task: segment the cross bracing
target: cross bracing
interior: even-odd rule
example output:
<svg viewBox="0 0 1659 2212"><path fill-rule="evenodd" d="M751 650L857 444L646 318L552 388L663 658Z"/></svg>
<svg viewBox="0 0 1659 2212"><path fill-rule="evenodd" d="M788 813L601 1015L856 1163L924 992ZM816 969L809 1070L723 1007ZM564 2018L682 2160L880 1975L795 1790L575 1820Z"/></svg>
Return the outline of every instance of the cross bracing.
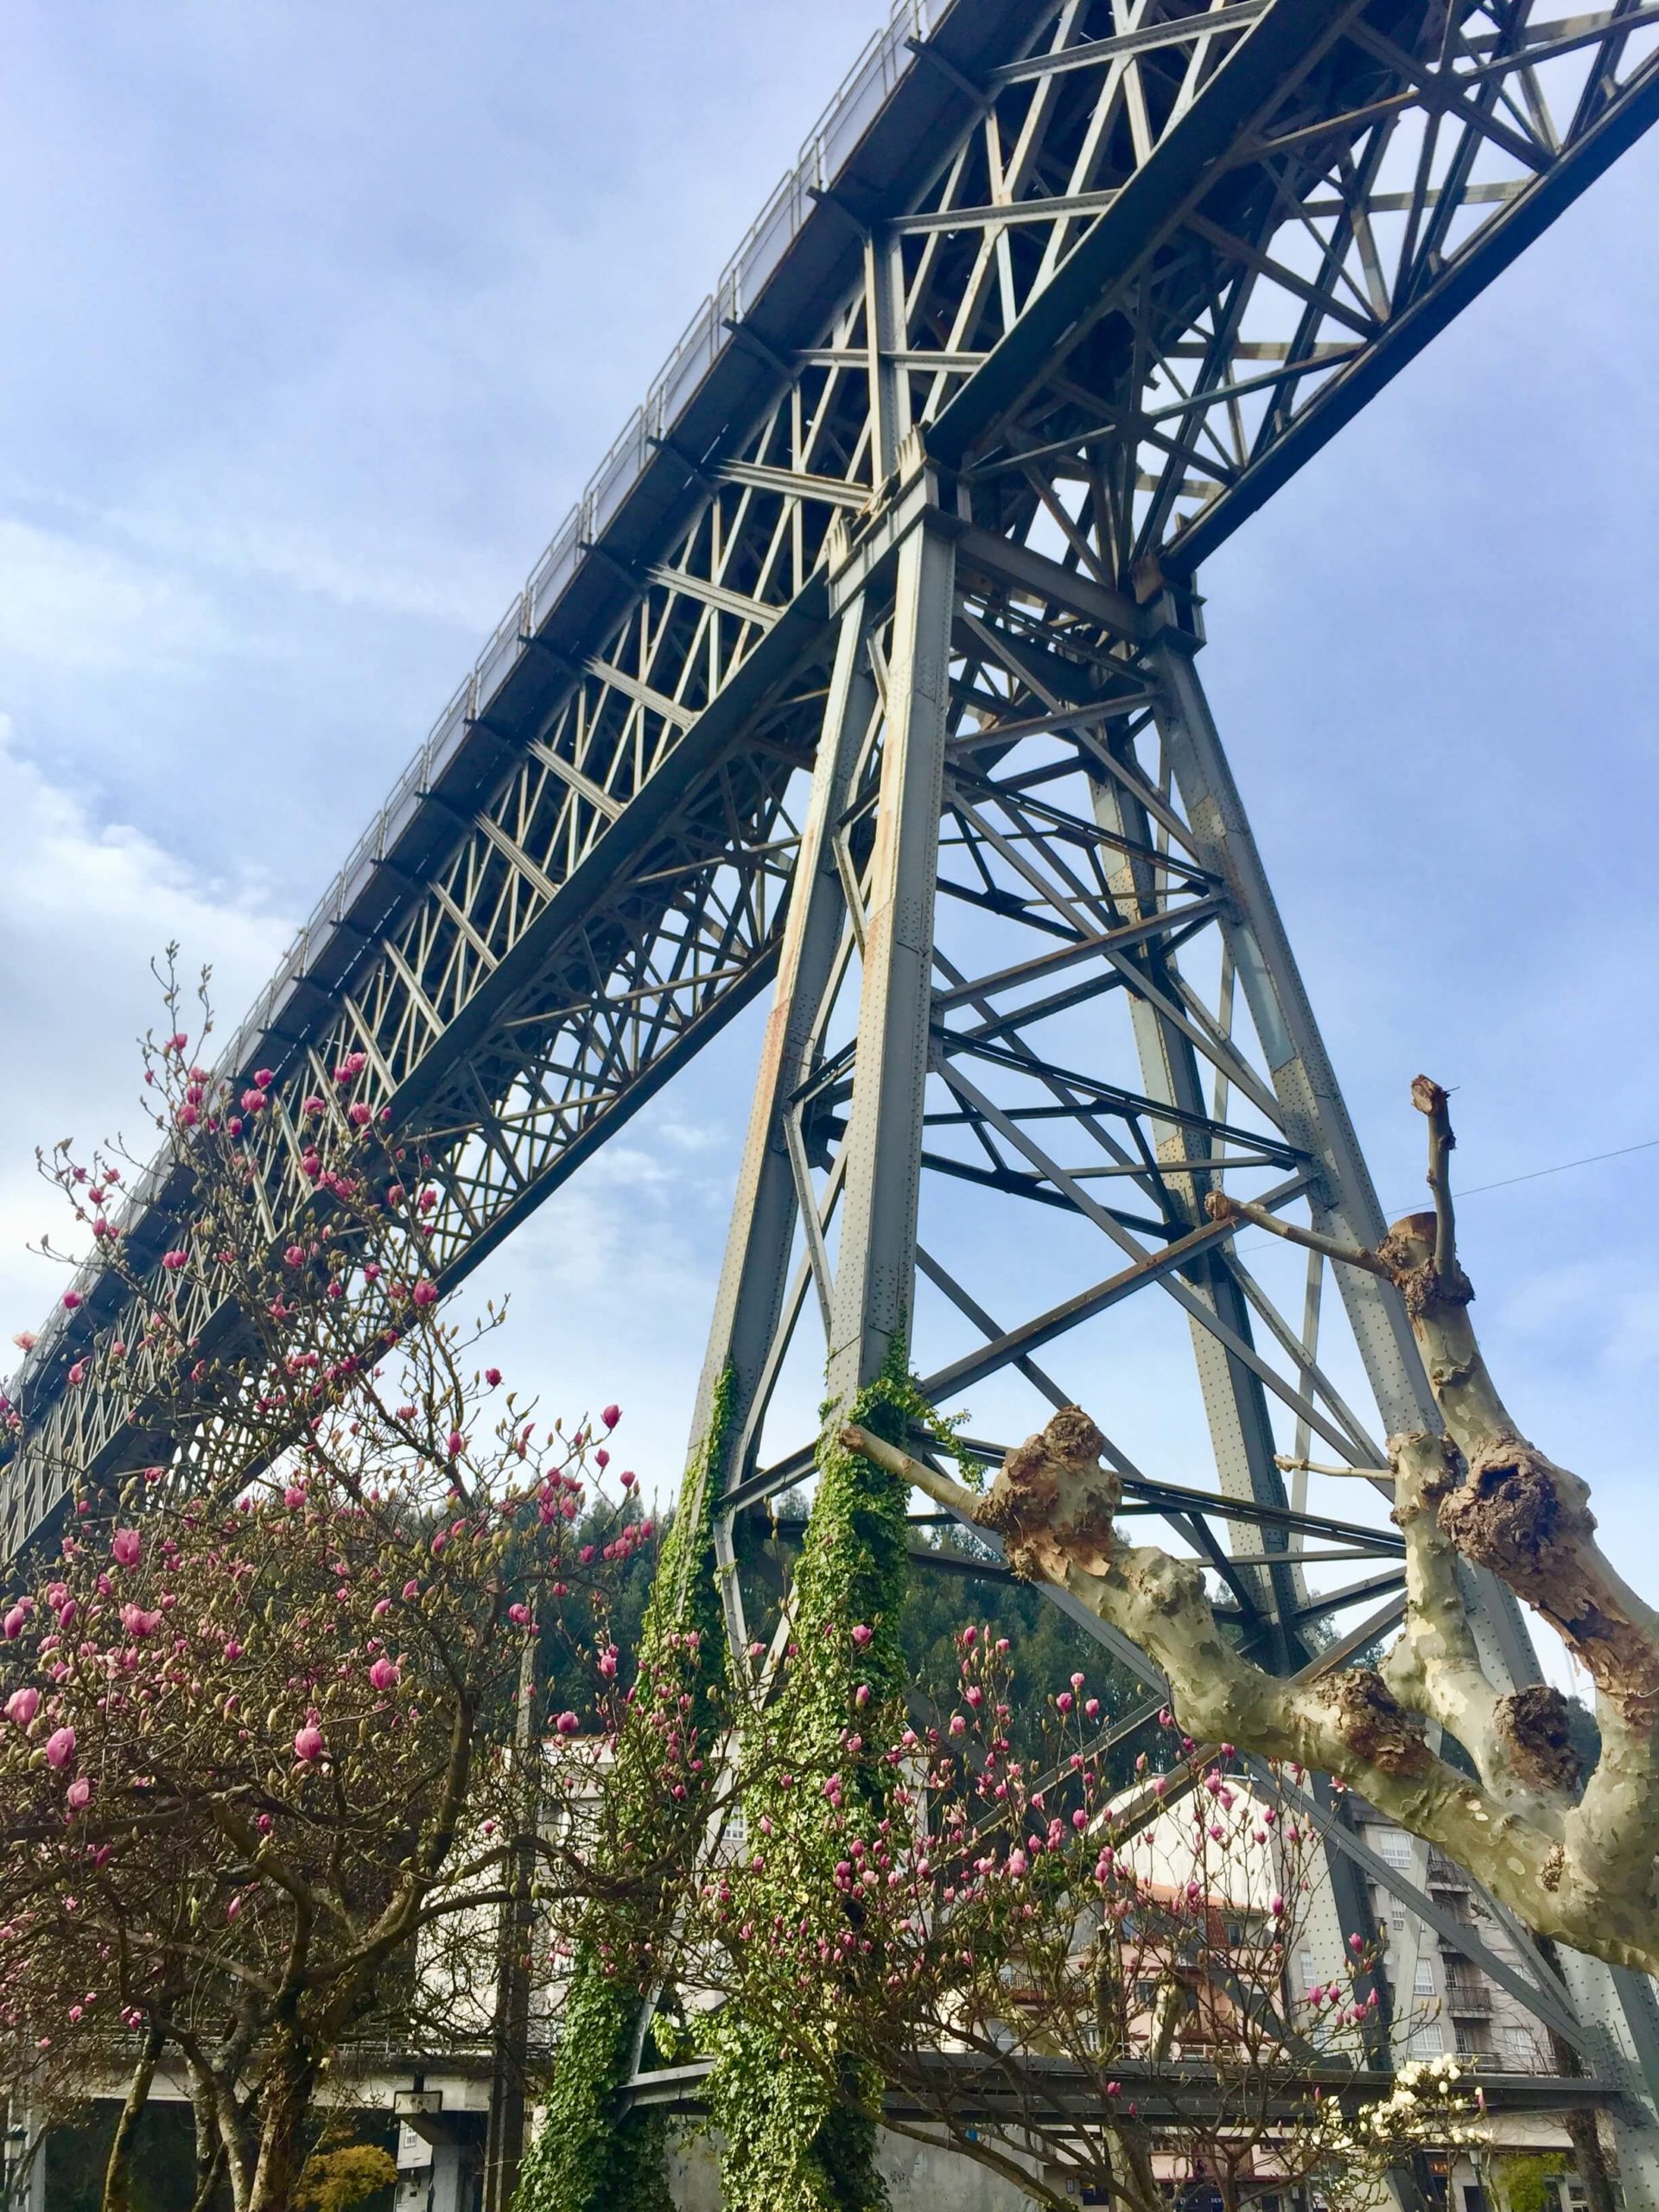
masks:
<svg viewBox="0 0 1659 2212"><path fill-rule="evenodd" d="M766 979L790 861L789 769L810 759L827 668L822 551L831 518L871 507L911 428L957 470L955 505L1011 550L1052 532L1059 563L1104 593L1192 566L1646 124L1659 92L1650 5L1557 19L1542 6L1442 10L1252 0L1221 6L957 3L899 11L862 61L667 369L229 1051L233 1071L276 1064L289 1093L360 1051L364 1092L429 1135L443 1172L433 1250L451 1279L477 1259ZM119 1417L91 1390L67 1402L60 1378L105 1312L95 1280L80 1315L48 1325L18 1384L33 1439L10 1471L7 1529L14 1545L55 1503L52 1466L120 1459ZM290 1141L269 1163L274 1222L304 1198Z"/></svg>
<svg viewBox="0 0 1659 2212"><path fill-rule="evenodd" d="M1319 1465L1364 1471L1428 1402L1402 1313L1375 1278L1313 1259L1295 1293L1203 1208L1217 1186L1363 1243L1382 1224L1197 676L1196 566L1649 123L1659 101L1659 7L1631 3L1567 19L1536 4L1429 7L1337 0L960 0L899 10L220 1062L226 1075L275 1069L258 1166L273 1243L313 1205L300 1102L367 1102L431 1160L430 1266L456 1282L773 977L779 979L707 1378L735 1367L741 1418L721 1480L719 1537L810 1465L786 1414L791 1358L847 1395L902 1338L935 1402L1007 1413L1086 1396L1109 1420L1159 1315L1195 1369L1207 1466L1145 1471L1120 1441L1128 1503L1206 1560L1241 1634L1275 1667L1338 1662L1397 1618L1398 1549L1359 1482L1327 1501ZM153 1436L101 1380L96 1346L119 1328L118 1286L88 1268L78 1311L54 1317L13 1389L26 1424L6 1472L9 1549L50 1522L70 1468L101 1477L190 1440ZM1567 2015L1544 1963L1536 2009L1616 2075L1630 2051L1659 2082L1659 2037L1645 1984L1609 1988L1565 1964ZM128 1212L129 1254L156 1261L192 1201L184 1153L159 1160ZM1523 1681L1535 1667L1511 1602L1491 1585L1478 1619L1494 1664ZM742 1580L723 1577L734 1646L747 1651ZM1346 1925L1366 1917L1363 1883L1335 1881ZM1046 1263L1040 1300L1007 1257L1035 1251ZM203 1339L232 1340L237 1315L191 1315ZM1333 1354L1319 1325L1339 1303L1351 1342Z"/></svg>

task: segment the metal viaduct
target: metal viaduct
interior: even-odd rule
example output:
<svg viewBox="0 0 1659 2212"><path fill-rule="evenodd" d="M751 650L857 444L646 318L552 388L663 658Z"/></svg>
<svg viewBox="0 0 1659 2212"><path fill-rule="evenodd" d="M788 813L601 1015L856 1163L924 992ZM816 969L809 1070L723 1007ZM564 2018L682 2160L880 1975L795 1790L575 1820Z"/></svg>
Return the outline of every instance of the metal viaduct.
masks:
<svg viewBox="0 0 1659 2212"><path fill-rule="evenodd" d="M1571 16L1530 0L906 0L848 81L219 1063L276 1070L261 1167L273 1237L315 1201L300 1169L299 1099L359 1053L359 1091L433 1157L432 1266L456 1284L767 986L776 986L694 1434L728 1360L740 1395L720 1530L802 1476L813 1443L766 1419L791 1357L849 1393L913 1324L935 1402L1097 1402L1117 1327L1164 1300L1185 1341L1213 1467L1166 1479L1123 1461L1128 1499L1210 1561L1255 1648L1282 1668L1337 1664L1399 1618L1401 1565L1392 1530L1284 1488L1280 1456L1377 1465L1376 1434L1433 1423L1423 1375L1392 1291L1316 1259L1290 1319L1203 1206L1216 1184L1368 1243L1383 1224L1198 675L1201 564L1609 164L1659 113L1659 3L1627 0ZM89 1263L78 1309L54 1313L10 1389L25 1424L1 1475L8 1554L53 1526L70 1468L102 1478L188 1442L144 1433L94 1357L118 1320L119 1287ZM1659 2207L1659 2020L1647 1982L1571 1955L1552 1965L1521 1934L1527 1974L1486 1957L1611 2099L1630 2203ZM1437 1924L1424 1884L1376 1859L1326 1810L1339 1918L1362 1923L1374 1879ZM132 1195L128 1251L157 1262L190 1198L188 1160L167 1157ZM1514 1603L1489 1584L1479 1633L1514 1682L1537 1669ZM1318 1338L1339 1305L1369 1407L1350 1402ZM1011 1252L1052 1249L1051 1289L1028 1311ZM1355 1580L1318 1590L1309 1545L1363 1563ZM1058 1351L1095 1379L1071 1391L1049 1372ZM193 1317L207 1342L236 1329L224 1310ZM742 1649L741 1586L729 1576L730 1630Z"/></svg>

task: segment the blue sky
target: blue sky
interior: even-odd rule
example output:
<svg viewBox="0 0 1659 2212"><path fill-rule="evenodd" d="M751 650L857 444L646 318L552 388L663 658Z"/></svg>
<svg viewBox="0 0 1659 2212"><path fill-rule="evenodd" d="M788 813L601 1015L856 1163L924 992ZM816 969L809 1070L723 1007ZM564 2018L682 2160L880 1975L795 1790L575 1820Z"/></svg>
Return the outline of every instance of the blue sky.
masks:
<svg viewBox="0 0 1659 2212"><path fill-rule="evenodd" d="M147 956L172 936L216 966L223 1011L234 1019L407 759L879 16L872 0L711 0L704 7L402 4L16 3L0 111L9 346L0 359L0 1303L10 1329L37 1320L53 1282L20 1249L51 1217L31 1178L35 1141L118 1125L131 1097L130 1039L149 1014ZM1212 563L1205 676L1385 1204L1414 1202L1422 1167L1405 1087L1419 1066L1458 1086L1464 1182L1478 1185L1657 1138L1654 556L1659 466L1646 428L1659 273L1643 245L1659 176L1659 139L1640 146ZM747 1020L492 1264L480 1287L515 1293L514 1351L561 1405L620 1397L641 1472L672 1488L731 1191L756 1027ZM1659 1354L1659 1148L1469 1198L1464 1232L1491 1351L1521 1417L1548 1449L1587 1474L1614 1546L1651 1570L1650 1419ZM1135 1409L1137 1433L1159 1450L1157 1399ZM1192 1440L1169 1433L1162 1471L1179 1473Z"/></svg>

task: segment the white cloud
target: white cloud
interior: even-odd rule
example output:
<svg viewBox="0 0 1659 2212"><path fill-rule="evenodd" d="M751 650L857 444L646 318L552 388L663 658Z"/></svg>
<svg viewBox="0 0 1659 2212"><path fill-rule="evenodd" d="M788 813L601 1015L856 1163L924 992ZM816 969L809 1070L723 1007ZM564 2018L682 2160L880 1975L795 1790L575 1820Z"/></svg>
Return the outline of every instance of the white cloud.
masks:
<svg viewBox="0 0 1659 2212"><path fill-rule="evenodd" d="M55 1222L52 1199L34 1173L34 1148L69 1135L86 1143L123 1128L136 1150L148 1149L136 1102L140 1089L136 1039L160 1014L149 959L176 940L186 975L210 958L213 968L213 997L226 1026L235 1020L281 958L291 926L266 908L257 878L213 880L195 873L155 840L119 822L100 820L92 801L58 785L15 748L10 722L0 715L0 821L4 821L8 864L0 873L0 984L9 1081L0 1090L0 1314L6 1339L17 1326L36 1326L56 1287L56 1273L22 1248Z"/></svg>
<svg viewBox="0 0 1659 2212"><path fill-rule="evenodd" d="M10 659L42 662L96 676L187 671L204 657L225 652L233 640L207 593L176 569L139 559L117 548L14 517L0 517L0 654Z"/></svg>

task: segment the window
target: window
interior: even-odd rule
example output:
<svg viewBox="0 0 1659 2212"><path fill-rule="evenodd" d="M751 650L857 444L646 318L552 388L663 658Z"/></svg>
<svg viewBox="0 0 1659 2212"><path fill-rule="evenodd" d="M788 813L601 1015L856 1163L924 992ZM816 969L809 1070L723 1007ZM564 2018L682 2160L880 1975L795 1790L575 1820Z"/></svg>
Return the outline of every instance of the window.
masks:
<svg viewBox="0 0 1659 2212"><path fill-rule="evenodd" d="M1530 2031L1524 2026L1507 2025L1503 2031L1505 2050L1510 2056L1523 2059L1532 2059L1535 2051L1535 2045Z"/></svg>
<svg viewBox="0 0 1659 2212"><path fill-rule="evenodd" d="M1378 1827L1371 1830L1367 1840L1378 1858L1395 1871L1408 1872L1411 1867L1412 1838L1404 1831L1397 1828Z"/></svg>
<svg viewBox="0 0 1659 2212"><path fill-rule="evenodd" d="M1301 1991L1304 1995L1315 1985L1317 1969L1313 1951L1302 1948L1298 1955L1297 1963Z"/></svg>
<svg viewBox="0 0 1659 2212"><path fill-rule="evenodd" d="M1414 1994L1421 1997L1432 1997L1435 1993L1433 1963L1429 1959L1420 1956L1416 1963L1414 1986Z"/></svg>
<svg viewBox="0 0 1659 2212"><path fill-rule="evenodd" d="M1413 2026L1408 2039L1409 2056L1418 2058L1429 2058L1443 2055L1445 2049L1444 2031L1440 2022L1422 2022Z"/></svg>

